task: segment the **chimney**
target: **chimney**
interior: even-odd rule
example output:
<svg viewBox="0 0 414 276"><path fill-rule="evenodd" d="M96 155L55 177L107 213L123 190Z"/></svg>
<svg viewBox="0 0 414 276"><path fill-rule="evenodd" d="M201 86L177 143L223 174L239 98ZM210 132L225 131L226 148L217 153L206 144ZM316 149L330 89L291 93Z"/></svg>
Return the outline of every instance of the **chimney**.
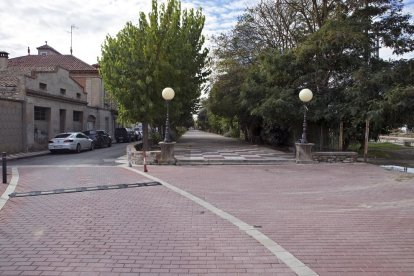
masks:
<svg viewBox="0 0 414 276"><path fill-rule="evenodd" d="M3 71L7 69L8 61L8 54L10 54L4 51L0 51L0 71Z"/></svg>

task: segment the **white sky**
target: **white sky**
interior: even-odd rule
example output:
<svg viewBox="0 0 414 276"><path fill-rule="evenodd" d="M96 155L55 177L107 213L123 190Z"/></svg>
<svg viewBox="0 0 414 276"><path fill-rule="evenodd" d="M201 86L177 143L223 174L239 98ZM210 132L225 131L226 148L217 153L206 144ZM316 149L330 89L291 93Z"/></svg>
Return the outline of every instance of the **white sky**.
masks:
<svg viewBox="0 0 414 276"><path fill-rule="evenodd" d="M73 55L90 64L96 63L101 51L101 46L105 39L107 34L114 36L123 28L128 20L137 25L139 12L147 14L151 9L151 0L39 0L35 1L19 0L10 1L0 0L0 4L5 1L9 2L1 5L0 14L0 51L8 52L10 58L26 55L29 46L32 54L37 54L37 47L44 45L46 40L49 45L62 54L70 54L71 34L70 35L71 25L77 26L73 29L72 40ZM204 31L206 37L223 32L232 28L237 21L237 16L242 14L246 8L259 0L182 0L182 9L202 7L206 20ZM166 2L159 0L159 3Z"/></svg>
<svg viewBox="0 0 414 276"><path fill-rule="evenodd" d="M0 0L1 7L0 12L0 51L8 52L10 58L26 55L29 46L32 54L37 54L37 47L44 45L46 40L51 47L63 54L70 54L71 35L70 30L72 25L77 26L73 30L72 43L73 55L90 64L96 63L101 51L101 46L107 34L114 36L124 27L126 22L130 21L136 24L139 12L148 13L151 9L151 0L39 0L35 1L19 0ZM218 34L232 28L237 21L237 16L241 15L246 7L254 5L260 0L182 0L182 8L195 8L202 7L206 20L204 33L207 38L213 34ZM414 0L405 0L406 7L405 12L414 11ZM381 55L388 56L390 52L384 49ZM413 53L407 57L414 57ZM159 4L165 1L159 0Z"/></svg>

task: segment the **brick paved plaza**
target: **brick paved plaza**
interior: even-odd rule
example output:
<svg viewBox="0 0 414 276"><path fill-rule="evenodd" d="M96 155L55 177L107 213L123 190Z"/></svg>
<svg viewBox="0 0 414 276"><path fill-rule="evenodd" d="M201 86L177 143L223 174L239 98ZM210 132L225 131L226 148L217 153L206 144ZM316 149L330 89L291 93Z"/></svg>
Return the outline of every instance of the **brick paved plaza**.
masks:
<svg viewBox="0 0 414 276"><path fill-rule="evenodd" d="M414 275L414 179L412 175L386 171L378 167L360 163L340 165L335 164L300 165L230 166L150 166L148 179L141 168L89 166L65 167L18 167L19 178L16 192L45 191L62 188L91 187L99 185L128 184L158 179L166 185L10 198L0 213L0 275L129 275L270 275ZM230 215L268 238L283 249L277 256L246 231L243 226L238 227L222 213ZM294 259L284 258L285 254L293 254ZM295 261L301 264L295 267Z"/></svg>

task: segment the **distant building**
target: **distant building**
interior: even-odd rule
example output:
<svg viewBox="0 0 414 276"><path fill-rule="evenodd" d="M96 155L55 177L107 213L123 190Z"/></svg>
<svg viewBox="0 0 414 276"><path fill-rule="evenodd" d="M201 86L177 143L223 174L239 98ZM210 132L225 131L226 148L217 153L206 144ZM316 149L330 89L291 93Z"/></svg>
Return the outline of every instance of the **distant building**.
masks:
<svg viewBox="0 0 414 276"><path fill-rule="evenodd" d="M62 55L47 44L37 48L39 55L29 55L9 59L7 52L0 52L0 151L13 152L38 150L47 148L48 140L60 132L73 131L80 131L92 129L104 129L113 135L116 118L116 111L114 105L107 99L102 81L97 66L91 66L71 55Z"/></svg>

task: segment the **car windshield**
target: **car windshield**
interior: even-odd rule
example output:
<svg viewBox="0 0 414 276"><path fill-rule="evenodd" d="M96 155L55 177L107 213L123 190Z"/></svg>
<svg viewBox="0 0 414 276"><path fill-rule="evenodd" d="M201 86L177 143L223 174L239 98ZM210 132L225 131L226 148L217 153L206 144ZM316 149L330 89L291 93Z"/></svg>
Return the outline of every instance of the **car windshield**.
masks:
<svg viewBox="0 0 414 276"><path fill-rule="evenodd" d="M70 136L72 134L68 133L62 133L64 134L59 134L54 137L56 138L66 138Z"/></svg>

